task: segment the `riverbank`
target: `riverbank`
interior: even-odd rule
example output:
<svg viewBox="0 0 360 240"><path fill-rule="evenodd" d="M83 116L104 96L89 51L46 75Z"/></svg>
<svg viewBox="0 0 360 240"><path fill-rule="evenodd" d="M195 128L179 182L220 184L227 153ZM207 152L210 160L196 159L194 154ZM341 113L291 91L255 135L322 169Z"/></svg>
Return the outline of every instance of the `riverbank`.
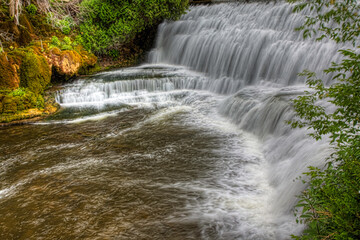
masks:
<svg viewBox="0 0 360 240"><path fill-rule="evenodd" d="M20 1L18 5L11 1L4 1L0 3L0 123L10 122L36 118L45 114L51 114L57 111L48 111L47 108L58 109L53 99L47 103L45 91L54 86L68 82L80 76L89 75L115 68L135 66L145 59L145 54L153 45L158 25L165 19L176 20L185 10L188 2L180 0L175 3L169 2L167 6L162 8L155 14L148 10L157 7L157 2L144 2L144 6L124 3L116 5L106 10L107 14L103 15L103 9L111 5L108 1L85 1L79 2L73 1L33 2L29 3ZM122 16L112 19L106 18L114 13ZM138 14L130 22L128 13ZM124 20L129 21L128 25L123 25Z"/></svg>
<svg viewBox="0 0 360 240"><path fill-rule="evenodd" d="M26 46L6 49L0 56L1 63L0 80L0 122L8 122L36 117L40 115L53 113L55 108L57 109L55 101L49 94L45 94L45 91L58 84L63 83L75 78L80 75L92 73L101 69L97 65L97 60L96 56L86 51L79 45L75 45L69 38L65 37L60 40L54 35L50 40L33 41Z"/></svg>

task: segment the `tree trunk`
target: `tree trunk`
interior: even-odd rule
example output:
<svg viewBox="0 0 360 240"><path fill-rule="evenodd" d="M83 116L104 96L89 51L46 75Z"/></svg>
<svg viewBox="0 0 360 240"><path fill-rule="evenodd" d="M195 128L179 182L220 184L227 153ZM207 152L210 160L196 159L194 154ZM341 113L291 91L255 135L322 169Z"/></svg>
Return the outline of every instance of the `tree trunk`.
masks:
<svg viewBox="0 0 360 240"><path fill-rule="evenodd" d="M10 0L9 3L10 18L11 17L13 17L15 22L15 24L19 25L19 17L21 13L22 7L22 0Z"/></svg>

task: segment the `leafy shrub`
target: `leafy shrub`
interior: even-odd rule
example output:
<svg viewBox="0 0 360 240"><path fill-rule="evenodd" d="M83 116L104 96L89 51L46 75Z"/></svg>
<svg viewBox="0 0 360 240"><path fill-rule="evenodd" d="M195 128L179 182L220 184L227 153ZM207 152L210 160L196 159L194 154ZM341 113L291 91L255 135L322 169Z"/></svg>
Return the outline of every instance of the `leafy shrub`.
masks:
<svg viewBox="0 0 360 240"><path fill-rule="evenodd" d="M81 38L81 42L87 49L99 54L109 54L109 49L116 49L123 45L132 41L138 33L143 32L146 28L155 26L165 19L169 19L174 20L179 18L185 11L187 7L188 1L184 0L135 0L131 1L115 0L84 0L81 4L81 13L84 20L80 26Z"/></svg>
<svg viewBox="0 0 360 240"><path fill-rule="evenodd" d="M70 38L66 36L66 38L65 36L63 40L66 45L70 45L71 47L72 43L72 42Z"/></svg>
<svg viewBox="0 0 360 240"><path fill-rule="evenodd" d="M76 45L76 42L71 42L73 41L69 38L71 37L65 36L64 38L61 42L58 38L59 37L53 36L51 40L50 47L56 47L61 49L62 50L73 50L75 45Z"/></svg>
<svg viewBox="0 0 360 240"><path fill-rule="evenodd" d="M313 130L311 136L318 140L325 136L330 138L334 152L327 160L327 164L322 170L311 166L309 172L305 173L309 178L307 182L308 188L299 196L298 211L298 221L307 224L307 228L301 236L291 236L296 239L342 239L347 240L360 239L360 130L359 126L360 120L360 53L355 50L339 50L344 58L340 63L332 63L332 66L323 72L333 75L333 84L326 86L321 79L317 78L315 73L304 71L301 75L307 77L307 84L313 91L301 96L294 100L294 107L299 119L292 122L292 127L306 127ZM302 1L295 7L295 11L300 11L306 7L314 10L315 15L308 16L299 30L304 30L304 37L310 37L312 33L319 33L317 40L327 38L337 42L347 42L352 43L354 49L359 48L359 41L360 31L359 26L360 18L359 14L360 6L356 0L334 1L313 0L311 1ZM336 108L332 111L317 103L325 101ZM291 2L296 2L296 0L287 0Z"/></svg>
<svg viewBox="0 0 360 240"><path fill-rule="evenodd" d="M59 16L54 14L53 12L48 12L46 15L47 22L51 24L56 28L60 29L64 35L69 35L71 31L76 25L72 17L68 15L62 16L64 17L59 18Z"/></svg>
<svg viewBox="0 0 360 240"><path fill-rule="evenodd" d="M37 13L37 9L36 5L32 4L29 5L25 8L27 12L31 15L35 15Z"/></svg>
<svg viewBox="0 0 360 240"><path fill-rule="evenodd" d="M58 21L57 20L56 26L61 29L62 33L66 34L64 35L69 35L71 31L71 24L68 18L66 19L62 19Z"/></svg>
<svg viewBox="0 0 360 240"><path fill-rule="evenodd" d="M52 36L51 41L51 45L52 45L56 47L60 47L61 45L61 43L57 36Z"/></svg>

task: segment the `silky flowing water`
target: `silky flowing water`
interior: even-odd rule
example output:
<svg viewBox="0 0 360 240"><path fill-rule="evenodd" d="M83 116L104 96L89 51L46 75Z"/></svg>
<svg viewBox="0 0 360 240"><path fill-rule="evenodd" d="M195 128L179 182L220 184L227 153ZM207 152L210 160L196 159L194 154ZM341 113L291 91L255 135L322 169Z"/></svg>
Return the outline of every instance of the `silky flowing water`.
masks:
<svg viewBox="0 0 360 240"><path fill-rule="evenodd" d="M299 234L304 227L296 224L293 213L296 197L305 187L300 181L294 181L310 165L323 166L329 151L327 140L316 142L308 137L304 129L292 129L284 122L294 118L290 100L305 92L304 79L296 76L304 67L319 72L331 62L339 60L335 43L303 40L301 34L293 31L308 12L292 14L290 5L284 3L272 4L257 3L247 4L226 3L209 6L195 6L177 22L163 23L159 28L156 46L149 54L149 61L141 66L102 73L67 84L58 93L57 100L63 108L61 112L44 121L29 125L4 127L0 129L0 239L289 239L290 234ZM323 76L328 83L332 76Z"/></svg>

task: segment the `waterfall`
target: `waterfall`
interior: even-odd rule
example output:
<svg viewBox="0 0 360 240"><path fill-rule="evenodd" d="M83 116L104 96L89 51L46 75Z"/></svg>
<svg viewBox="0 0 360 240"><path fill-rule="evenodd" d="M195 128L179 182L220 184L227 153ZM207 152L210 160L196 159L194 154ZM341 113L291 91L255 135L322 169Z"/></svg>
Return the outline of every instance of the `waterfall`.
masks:
<svg viewBox="0 0 360 240"><path fill-rule="evenodd" d="M329 150L327 141L316 142L306 136L306 130L292 129L284 122L293 118L294 114L289 101L305 91L304 78L296 75L304 69L314 71L329 85L333 76L323 74L322 70L330 66L331 62L339 62L342 56L337 52L342 46L326 39L319 42L312 39L304 40L301 32L293 31L304 22L305 16L312 13L307 9L300 13L292 13L292 5L282 2L275 4L258 3L231 3L192 7L189 12L176 22L165 22L159 26L157 39L155 48L149 53L149 61L153 63L162 63L186 66L191 70L204 73L213 82L217 82L216 88L207 89L220 94L231 95L219 106L219 112L226 116L243 129L256 135L264 143L264 153L270 164L269 177L276 190L275 208L282 213L291 211L296 200L293 196L299 193L303 187L301 183L297 184L288 183L303 173L309 165L323 166L325 157L329 154Z"/></svg>
<svg viewBox="0 0 360 240"><path fill-rule="evenodd" d="M73 106L99 104L109 105L122 103L129 104L143 102L173 101L187 94L180 90L201 90L222 97L217 106L217 112L240 129L258 140L262 147L262 154L266 162L266 179L273 190L266 204L271 217L268 221L277 227L277 232L271 236L275 239L287 239L290 233L299 233L303 228L295 224L292 211L297 200L295 196L305 188L300 181L292 181L304 173L310 165L322 167L331 150L326 138L317 142L307 136L309 132L303 129L292 129L285 122L295 117L290 101L306 91L305 79L296 75L304 69L315 71L327 84L331 83L332 76L323 74L322 70L330 66L331 62L340 62L341 56L337 51L344 46L325 40L319 42L312 40L303 40L302 33L293 31L302 24L306 15L312 13L307 9L300 13L292 13L292 5L282 2L274 4L256 3L226 3L202 6L193 6L179 21L162 23L159 27L155 46L149 54L148 63L142 66L99 74L90 79L82 80L70 85L58 94L57 101L65 106ZM180 104L190 104L187 98Z"/></svg>
<svg viewBox="0 0 360 240"><path fill-rule="evenodd" d="M200 6L191 8L190 12L174 23L163 23L159 28L156 47L150 54L149 60L154 63L171 63L186 66L195 71L203 72L214 79L231 78L233 83L217 91L225 94L234 93L244 86L257 84L263 81L285 85L293 85L303 83L304 79L297 77L298 73L305 69L315 70L318 74L332 62L339 60L340 56L338 52L339 47L334 42L328 41L316 42L312 40L304 40L301 33L293 31L303 23L305 14L309 14L309 10L301 13L292 13L292 5L286 3L272 4L257 3L247 4L229 4L219 4L211 6ZM328 83L332 76L322 76Z"/></svg>
<svg viewBox="0 0 360 240"><path fill-rule="evenodd" d="M294 118L294 113L290 104L290 100L307 90L304 84L305 79L296 75L303 70L308 69L314 71L329 85L333 76L323 74L322 70L330 66L331 62L339 62L341 57L338 51L342 46L330 41L325 40L318 42L312 39L304 40L301 33L293 30L302 24L306 15L311 14L307 8L302 13L292 13L292 5L282 2L277 4L254 3L240 4L233 3L194 7L177 22L165 22L159 26L157 39L155 48L149 53L149 62L154 63L163 63L185 66L194 71L203 73L215 84L207 90L230 96L220 104L219 112L228 118L240 128L257 136L263 144L263 153L268 163L267 175L274 192L270 199L269 208L273 215L278 219L279 229L293 228L287 230L292 233L302 230L297 226L285 226L290 221L294 221L291 216L296 200L296 195L300 193L304 186L300 181L294 182L310 165L322 167L326 158L331 152L327 140L316 142L307 136L308 131L301 129L293 129L284 122ZM280 234L275 238L282 239Z"/></svg>

